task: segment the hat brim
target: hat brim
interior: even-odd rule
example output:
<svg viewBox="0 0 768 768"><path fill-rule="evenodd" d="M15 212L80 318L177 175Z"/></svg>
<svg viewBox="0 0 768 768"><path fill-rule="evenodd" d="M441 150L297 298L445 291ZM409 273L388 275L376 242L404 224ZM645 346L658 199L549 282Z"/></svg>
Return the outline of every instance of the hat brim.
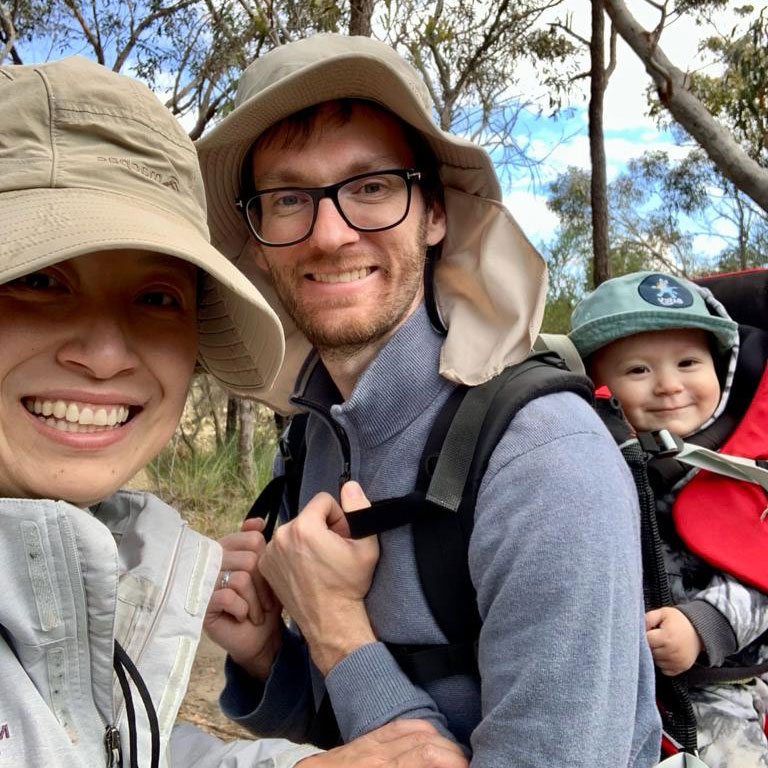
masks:
<svg viewBox="0 0 768 768"><path fill-rule="evenodd" d="M442 131L434 124L432 116L416 96L413 84L407 81L385 61L371 54L349 52L334 55L302 68L267 87L245 101L196 143L205 182L212 242L228 256L235 257L240 253L249 235L245 222L233 204L239 193L241 167L248 150L257 137L274 124L300 110L326 101L354 98L375 101L421 132L432 148L440 164L443 184L480 197L501 200L501 190L490 158L485 151L467 140Z"/></svg>
<svg viewBox="0 0 768 768"><path fill-rule="evenodd" d="M594 319L574 329L569 335L582 358L586 358L598 349L622 338L645 332L687 328L702 329L715 335L722 350L732 348L738 339L738 331L736 323L727 319L714 316L706 317L696 314L678 310L671 312L648 310L621 313Z"/></svg>
<svg viewBox="0 0 768 768"><path fill-rule="evenodd" d="M269 388L279 370L284 355L284 338L277 316L252 283L204 238L202 232L175 214L130 196L81 188L45 188L0 193L0 219L3 223L3 238L0 244L0 283L84 254L105 250L132 249L161 253L187 261L202 269L209 276L198 313L199 339L200 363L225 386L241 394L258 398L260 391Z"/></svg>

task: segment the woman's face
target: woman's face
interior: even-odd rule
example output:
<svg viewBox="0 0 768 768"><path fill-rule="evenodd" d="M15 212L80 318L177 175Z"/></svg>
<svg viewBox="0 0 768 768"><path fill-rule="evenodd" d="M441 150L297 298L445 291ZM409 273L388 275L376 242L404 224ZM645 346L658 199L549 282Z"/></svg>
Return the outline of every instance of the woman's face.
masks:
<svg viewBox="0 0 768 768"><path fill-rule="evenodd" d="M155 253L127 250L87 254L0 285L0 495L6 497L63 499L85 507L111 494L156 455L173 433L181 413L197 355L196 292L196 268L187 262Z"/></svg>

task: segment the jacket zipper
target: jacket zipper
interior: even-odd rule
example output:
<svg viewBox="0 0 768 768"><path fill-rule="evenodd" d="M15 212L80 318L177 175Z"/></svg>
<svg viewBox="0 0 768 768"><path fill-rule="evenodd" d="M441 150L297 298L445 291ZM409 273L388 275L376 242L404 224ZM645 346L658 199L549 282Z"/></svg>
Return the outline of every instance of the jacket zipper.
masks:
<svg viewBox="0 0 768 768"><path fill-rule="evenodd" d="M329 409L325 407L299 396L295 396L291 398L291 402L301 405L317 414L330 428L335 437L342 456L342 470L339 479L339 491L346 481L351 480L351 448L349 439L344 429L333 417Z"/></svg>
<svg viewBox="0 0 768 768"><path fill-rule="evenodd" d="M75 536L70 521L64 514L59 518L62 531L66 533L65 540L71 561L74 565L76 572L76 582L79 589L79 595L82 606L87 605L83 585L83 578L75 540ZM114 724L110 724L101 712L102 721L106 724L105 737L105 746L107 753L107 768L119 768L122 764L122 756L119 733Z"/></svg>
<svg viewBox="0 0 768 768"><path fill-rule="evenodd" d="M119 730L113 725L107 725L104 738L107 757L106 768L119 768L122 763L122 756Z"/></svg>

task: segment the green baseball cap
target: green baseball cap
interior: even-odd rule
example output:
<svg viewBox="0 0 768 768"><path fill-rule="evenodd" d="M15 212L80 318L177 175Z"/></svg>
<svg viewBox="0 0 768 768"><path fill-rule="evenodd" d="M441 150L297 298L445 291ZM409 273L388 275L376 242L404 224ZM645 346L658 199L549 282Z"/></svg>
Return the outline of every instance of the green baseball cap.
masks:
<svg viewBox="0 0 768 768"><path fill-rule="evenodd" d="M711 296L710 292L686 279L659 272L643 271L614 278L603 283L576 306L571 317L572 330L569 335L583 359L600 348L618 339L643 332L677 328L699 328L710 332L716 337L719 346L724 352L738 343L738 324L728 317L721 305Z"/></svg>

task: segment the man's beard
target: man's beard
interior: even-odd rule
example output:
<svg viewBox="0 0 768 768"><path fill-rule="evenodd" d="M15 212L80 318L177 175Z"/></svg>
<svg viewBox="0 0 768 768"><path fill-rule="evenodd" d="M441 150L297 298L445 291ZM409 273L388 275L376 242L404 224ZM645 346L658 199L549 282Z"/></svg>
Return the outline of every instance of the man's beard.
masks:
<svg viewBox="0 0 768 768"><path fill-rule="evenodd" d="M321 354L327 354L339 359L353 356L362 349L380 340L401 324L412 309L422 283L426 250L426 216L420 224L412 250L398 252L392 260L398 261L400 283L393 292L387 293L378 306L374 316L351 323L340 322L335 324L327 321L327 308L325 322L318 322L310 309L297 300L290 287L291 281L283 276L279 270L269 269L275 289L284 307L298 328ZM345 305L342 301L338 309L343 309ZM386 274L388 269L377 267Z"/></svg>

